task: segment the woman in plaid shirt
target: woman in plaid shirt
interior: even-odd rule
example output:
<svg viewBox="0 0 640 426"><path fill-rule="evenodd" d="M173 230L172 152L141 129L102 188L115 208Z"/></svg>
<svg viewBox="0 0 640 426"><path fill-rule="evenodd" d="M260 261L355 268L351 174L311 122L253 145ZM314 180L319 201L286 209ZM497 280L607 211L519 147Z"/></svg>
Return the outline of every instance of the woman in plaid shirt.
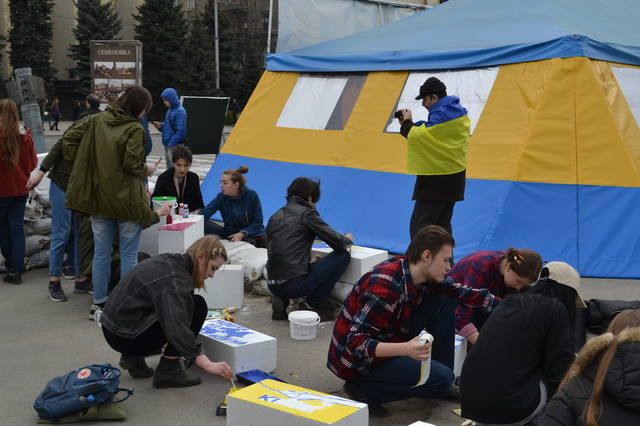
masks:
<svg viewBox="0 0 640 426"><path fill-rule="evenodd" d="M336 322L328 356L328 368L339 377L346 380L345 391L354 399L367 402L372 415L386 415L381 403L413 397L437 398L449 395L454 376L452 371L454 356L454 310L458 303L490 311L497 303L497 299L487 290L473 289L460 285L445 277L449 271L454 240L442 227L431 225L421 229L413 238L405 255L392 258L376 266L361 278L347 298ZM432 354L430 377L425 384L415 387L420 377L420 361L426 360ZM434 336L434 343L422 345L418 342L418 335L423 328Z"/></svg>

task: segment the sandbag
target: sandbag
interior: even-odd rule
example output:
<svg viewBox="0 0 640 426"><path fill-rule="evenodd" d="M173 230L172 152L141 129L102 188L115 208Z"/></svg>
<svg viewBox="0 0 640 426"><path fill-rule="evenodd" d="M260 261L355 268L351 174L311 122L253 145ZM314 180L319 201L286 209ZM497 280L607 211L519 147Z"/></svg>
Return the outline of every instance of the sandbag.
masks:
<svg viewBox="0 0 640 426"><path fill-rule="evenodd" d="M241 241L237 242L233 242L226 240L220 240L227 252L228 260L228 264L244 265L244 279L245 283L251 283L263 277L267 261L267 250L263 248L257 248L251 244Z"/></svg>
<svg viewBox="0 0 640 426"><path fill-rule="evenodd" d="M38 192L35 197L34 197L37 202L42 205L42 207L46 209L51 207L51 203L48 192Z"/></svg>
<svg viewBox="0 0 640 426"><path fill-rule="evenodd" d="M28 198L25 208L24 220L34 221L42 218L44 214L44 209L42 205L34 199L30 200Z"/></svg>
<svg viewBox="0 0 640 426"><path fill-rule="evenodd" d="M27 269L48 267L49 263L49 250L45 249L37 252L31 255L28 262L29 266Z"/></svg>
<svg viewBox="0 0 640 426"><path fill-rule="evenodd" d="M41 250L49 247L50 241L49 237L42 235L35 234L37 235L30 235L25 238L25 255L29 256Z"/></svg>
<svg viewBox="0 0 640 426"><path fill-rule="evenodd" d="M246 289L249 291L260 296L271 296L271 292L269 290L267 285L267 281L265 278L261 278L251 283L250 284L250 288Z"/></svg>
<svg viewBox="0 0 640 426"><path fill-rule="evenodd" d="M34 221L30 222L29 225L32 234L49 235L52 231L52 221L51 217L42 217L44 218Z"/></svg>

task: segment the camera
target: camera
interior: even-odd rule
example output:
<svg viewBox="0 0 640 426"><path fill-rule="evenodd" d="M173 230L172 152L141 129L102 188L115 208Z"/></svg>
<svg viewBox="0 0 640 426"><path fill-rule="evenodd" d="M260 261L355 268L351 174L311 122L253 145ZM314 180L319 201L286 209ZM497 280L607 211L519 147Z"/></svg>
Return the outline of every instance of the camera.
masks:
<svg viewBox="0 0 640 426"><path fill-rule="evenodd" d="M402 111L401 110L397 110L394 114L394 117L398 119L402 119L403 115Z"/></svg>

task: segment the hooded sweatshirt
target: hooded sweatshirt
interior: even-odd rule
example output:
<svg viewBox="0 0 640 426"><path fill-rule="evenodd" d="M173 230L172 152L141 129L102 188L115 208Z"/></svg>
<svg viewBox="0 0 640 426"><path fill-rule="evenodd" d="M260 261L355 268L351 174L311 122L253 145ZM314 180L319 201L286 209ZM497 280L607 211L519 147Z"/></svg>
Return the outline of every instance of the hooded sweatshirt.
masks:
<svg viewBox="0 0 640 426"><path fill-rule="evenodd" d="M187 118L187 113L180 103L178 94L174 88L167 88L161 93L161 97L168 100L170 103L170 108L166 111L165 119L161 128L163 145L167 147L172 147L185 142Z"/></svg>

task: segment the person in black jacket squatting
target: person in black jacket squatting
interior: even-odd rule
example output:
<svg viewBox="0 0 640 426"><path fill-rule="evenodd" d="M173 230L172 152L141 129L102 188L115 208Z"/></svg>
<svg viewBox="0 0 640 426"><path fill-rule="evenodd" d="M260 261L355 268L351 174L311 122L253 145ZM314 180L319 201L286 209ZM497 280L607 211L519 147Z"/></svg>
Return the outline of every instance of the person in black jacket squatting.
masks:
<svg viewBox="0 0 640 426"><path fill-rule="evenodd" d="M190 212L196 214L204 207L198 176L189 170L192 164L193 157L190 149L183 145L178 145L171 152L173 167L169 168L158 177L152 197L163 196L171 196L176 197L178 203L182 203L187 204Z"/></svg>

